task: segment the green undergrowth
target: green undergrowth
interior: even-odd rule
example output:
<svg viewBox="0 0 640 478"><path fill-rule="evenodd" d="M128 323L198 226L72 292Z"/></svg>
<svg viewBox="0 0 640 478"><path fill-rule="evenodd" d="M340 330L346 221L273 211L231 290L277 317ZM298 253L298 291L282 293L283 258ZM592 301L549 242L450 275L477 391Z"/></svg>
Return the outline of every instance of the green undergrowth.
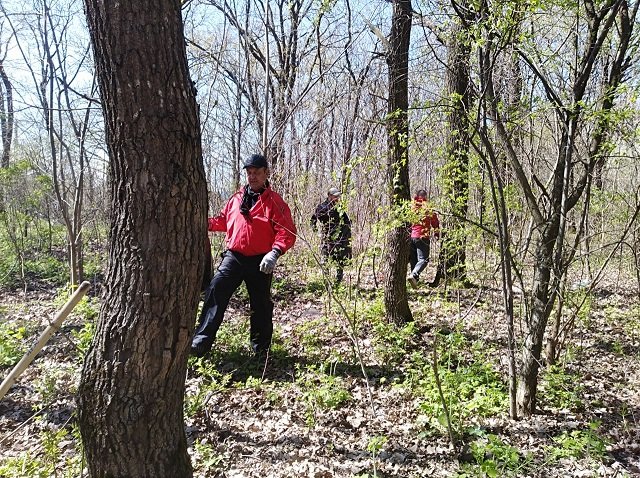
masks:
<svg viewBox="0 0 640 478"><path fill-rule="evenodd" d="M601 463L607 454L607 447L610 442L599 433L600 422L590 422L585 429L566 430L555 436L552 439L553 444L545 446L546 456L549 462L557 462L563 459L570 458L578 459L587 458L594 464Z"/></svg>
<svg viewBox="0 0 640 478"><path fill-rule="evenodd" d="M0 322L0 367L9 367L15 365L22 357L28 349L27 337L31 335L28 322L23 325L21 322L7 323Z"/></svg>
<svg viewBox="0 0 640 478"><path fill-rule="evenodd" d="M555 410L565 410L576 411L582 409L584 405L582 397L583 391L582 378L579 374L559 365L553 365L541 371L539 382L539 393L540 401L543 407L548 407Z"/></svg>
<svg viewBox="0 0 640 478"><path fill-rule="evenodd" d="M453 431L457 436L463 436L478 421L503 414L508 408L508 395L504 379L496 370L493 358L496 354L483 341L469 341L460 331L437 335L437 362L434 357L433 350L417 351L411 355L411 362L405 371L406 377L400 385L409 389L417 401L417 408L420 414L418 421L424 428L424 435L443 435L448 432L447 411ZM440 392L435 373L440 382Z"/></svg>
<svg viewBox="0 0 640 478"><path fill-rule="evenodd" d="M475 430L474 439L468 445L469 455L466 462L462 463L459 469L453 476L457 478L486 477L496 478L503 477L516 477L525 476L533 469L533 457L531 453L524 453L498 436L481 430Z"/></svg>
<svg viewBox="0 0 640 478"><path fill-rule="evenodd" d="M81 442L78 430L75 426L67 426L56 428L48 426L43 418L36 418L35 425L39 430L37 434L37 446L23 452L18 455L5 458L0 462L0 477L40 478L47 477L70 478L81 476L83 463L82 458Z"/></svg>
<svg viewBox="0 0 640 478"><path fill-rule="evenodd" d="M348 403L351 398L351 394L343 377L337 376L325 367L310 366L305 369L299 370L298 377L296 383L302 392L301 396L304 407L304 415L308 426L313 426L316 422L317 418L322 415L325 411L338 408Z"/></svg>
<svg viewBox="0 0 640 478"><path fill-rule="evenodd" d="M215 444L206 440L212 405L223 407L241 405L251 411L265 406L272 414L285 413L299 425L313 431L356 410L366 410L370 405L364 387L369 386L374 400L400 399L413 411L402 439L424 443L449 443L449 424L458 444L466 452L453 477L508 477L533 476L543 466L561 468L567 459L587 463L594 469L607 459L607 438L598 423L577 425L573 429L549 434L535 456L519 447L508 430L488 425L504 422L509 407L505 372L498 363L500 352L493 342L477 339L461 326L448 329L442 324L431 323L428 312L433 296L415 296L415 308L424 308L413 323L394 324L387 321L381 292L355 291L345 287L334 290L331 296L307 305L314 296L307 287L303 300L295 298L296 305L281 302L275 306L285 310L284 319L275 321L274 340L267 364L252 356L248 341L249 333L248 307L226 317L210 354L201 359L189 358L184 416L206 433L193 436L193 468L206 476L222 472L229 466L228 443ZM34 449L0 462L0 476L78 476L79 442L68 424L54 423L48 412L57 401L71 400L80 365L93 336L100 303L96 298L84 297L74 311L75 325L70 335L75 345L71 365L39 370L31 388L40 405L32 411L39 414L43 430ZM545 412L584 410L586 403L582 376L570 365L577 357L567 352L564 364L541 369L538 400ZM32 332L24 324L0 322L0 366L8 367L22 356L26 339ZM365 441L361 446L376 476L376 469L398 437L385 428L360 430ZM279 286L280 301L289 301L289 278ZM449 313L457 317L458 304L439 298ZM64 303L70 292L59 292L54 304ZM362 356L369 380L365 382L358 357ZM236 299L244 304L247 298L244 288ZM62 443L62 451L53 452Z"/></svg>
<svg viewBox="0 0 640 478"><path fill-rule="evenodd" d="M0 287L6 289L22 288L25 284L40 284L41 286L56 287L62 286L69 277L68 268L66 263L64 235L62 227L50 229L39 221L31 222L29 226L23 225L24 237L9 237L6 230L7 226L0 221ZM49 236L48 240L42 238Z"/></svg>

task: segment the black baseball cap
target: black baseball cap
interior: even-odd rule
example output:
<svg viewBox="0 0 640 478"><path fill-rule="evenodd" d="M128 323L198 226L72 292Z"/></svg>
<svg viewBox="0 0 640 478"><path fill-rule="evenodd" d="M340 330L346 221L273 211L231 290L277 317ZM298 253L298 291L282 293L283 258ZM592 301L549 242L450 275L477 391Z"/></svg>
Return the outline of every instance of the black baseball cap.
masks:
<svg viewBox="0 0 640 478"><path fill-rule="evenodd" d="M261 167L268 168L268 164L266 159L263 155L257 154L252 154L245 162L243 168L245 169L250 167L261 168Z"/></svg>

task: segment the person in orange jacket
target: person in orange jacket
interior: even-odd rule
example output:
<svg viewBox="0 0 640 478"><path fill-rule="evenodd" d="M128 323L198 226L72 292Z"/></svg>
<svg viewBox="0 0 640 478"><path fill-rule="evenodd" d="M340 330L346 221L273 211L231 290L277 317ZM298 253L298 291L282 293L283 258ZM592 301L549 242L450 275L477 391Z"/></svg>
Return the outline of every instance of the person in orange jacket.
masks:
<svg viewBox="0 0 640 478"><path fill-rule="evenodd" d="M232 196L218 215L208 219L208 231L225 232L226 249L222 255L223 259L205 293L203 309L191 344L191 354L200 358L210 351L232 295L244 281L248 292L251 310L250 321L250 344L255 354L264 357L269 352L273 331L273 304L271 296L272 274L278 258L293 246L296 240L296 230L289 207L279 194L272 190L268 182L269 168L265 157L256 153L248 158L244 164L248 183Z"/></svg>
<svg viewBox="0 0 640 478"><path fill-rule="evenodd" d="M410 256L410 260L411 272L409 273L408 280L412 287L417 288L420 274L426 267L429 260L430 250L430 243L431 237L439 238L439 218L436 213L430 209L427 200L427 194L425 190L421 189L416 194L413 201L413 210L417 212L420 219L411 225L410 239L411 243Z"/></svg>

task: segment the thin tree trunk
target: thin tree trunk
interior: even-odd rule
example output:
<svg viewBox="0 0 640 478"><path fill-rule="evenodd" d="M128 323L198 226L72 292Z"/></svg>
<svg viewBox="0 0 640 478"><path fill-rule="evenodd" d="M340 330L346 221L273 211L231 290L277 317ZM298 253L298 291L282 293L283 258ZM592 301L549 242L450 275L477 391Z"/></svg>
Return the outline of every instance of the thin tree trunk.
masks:
<svg viewBox="0 0 640 478"><path fill-rule="evenodd" d="M408 112L408 57L411 29L411 15L412 9L410 0L394 0L391 34L387 61L389 69L389 102L387 123L388 139L388 149L387 172L389 179L389 188L391 208L397 208L410 199L408 165L408 139L409 135ZM407 266L409 255L409 241L406 227L401 225L392 228L387 234L386 240L387 260L387 273L385 283L384 301L388 319L396 323L404 323L413 319L408 302L406 282Z"/></svg>
<svg viewBox="0 0 640 478"><path fill-rule="evenodd" d="M562 281L561 293L558 296L555 315L551 328L551 332L547 339L545 350L545 357L547 364L552 365L556 363L558 351L558 346L560 339L560 335L562 328L562 318L564 306L564 295L566 292L566 275Z"/></svg>
<svg viewBox="0 0 640 478"><path fill-rule="evenodd" d="M500 250L503 297L505 318L507 325L507 332L509 383L510 417L514 420L518 418L517 401L517 370L515 357L516 351L516 345L514 321L513 276L513 257L511 251L511 239L509 227L509 219L504 189L504 183L499 173L498 162L486 132L486 125L484 125L481 136L487 147L489 159L482 155L482 159L486 162L490 186L491 196L495 213L495 221L498 235Z"/></svg>
<svg viewBox="0 0 640 478"><path fill-rule="evenodd" d="M553 261L554 244L557 237L557 225L550 228L553 232L545 231L538 240L535 265L532 297L530 307L530 312L525 321L525 335L522 350L522 363L519 375L517 396L518 414L524 416L530 416L536 411L538 375L545 329L556 297L556 284L552 282L551 274Z"/></svg>
<svg viewBox="0 0 640 478"><path fill-rule="evenodd" d="M1 104L2 109L1 113L0 123L2 138L2 144L3 148L2 157L0 161L0 167L8 167L10 163L12 142L13 138L14 122L13 91L12 85L4 68L4 64L0 60L0 77L3 87L3 96Z"/></svg>

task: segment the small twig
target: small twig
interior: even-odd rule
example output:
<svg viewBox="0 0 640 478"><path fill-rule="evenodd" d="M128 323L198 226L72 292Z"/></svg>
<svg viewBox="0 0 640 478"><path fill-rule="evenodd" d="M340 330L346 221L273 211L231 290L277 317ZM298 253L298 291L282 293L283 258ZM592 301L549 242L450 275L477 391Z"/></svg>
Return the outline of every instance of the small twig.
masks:
<svg viewBox="0 0 640 478"><path fill-rule="evenodd" d="M444 410L447 423L447 428L450 440L456 454L458 450L457 442L451 423L450 413L443 392L438 370L438 365L437 342L438 335L437 332L434 336L433 347L433 359L432 366L435 380L441 402Z"/></svg>
<svg viewBox="0 0 640 478"><path fill-rule="evenodd" d="M12 432L0 439L0 445L4 444L6 440L10 438L28 424L35 418L41 414L46 410L43 408L33 414L19 425Z"/></svg>

